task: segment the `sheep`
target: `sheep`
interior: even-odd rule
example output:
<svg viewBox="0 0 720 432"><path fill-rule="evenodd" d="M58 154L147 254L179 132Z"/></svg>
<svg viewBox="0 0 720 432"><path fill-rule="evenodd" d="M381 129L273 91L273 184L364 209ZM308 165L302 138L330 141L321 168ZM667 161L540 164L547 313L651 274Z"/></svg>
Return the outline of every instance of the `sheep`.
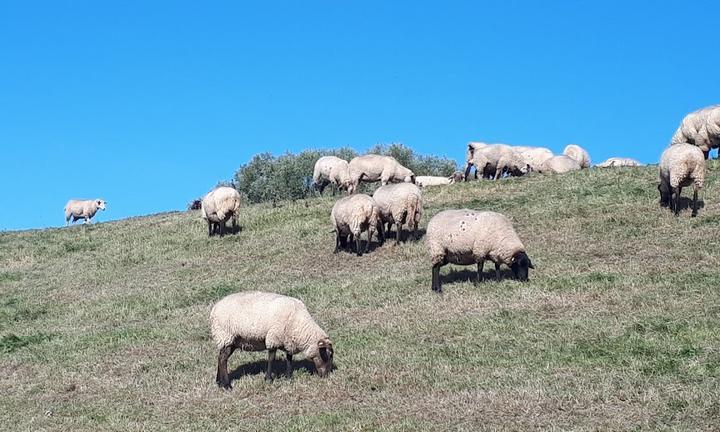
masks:
<svg viewBox="0 0 720 432"><path fill-rule="evenodd" d="M501 144L491 144L480 148L476 148L473 155L474 160L473 164L476 168L476 172L481 172L484 177L491 177L496 180L500 178L505 171L511 175L518 176L528 173L529 167L524 158L509 145Z"/></svg>
<svg viewBox="0 0 720 432"><path fill-rule="evenodd" d="M349 167L348 162L335 156L323 156L317 160L314 167L313 180L314 187L318 190L321 195L328 184L332 184L336 188L340 190L347 190L352 194L352 188L350 184Z"/></svg>
<svg viewBox="0 0 720 432"><path fill-rule="evenodd" d="M92 223L92 219L98 210L106 210L106 203L103 199L85 200L77 200L71 199L66 204L64 208L65 214L66 226L70 225L70 218L74 224L78 219L83 219L85 223Z"/></svg>
<svg viewBox="0 0 720 432"><path fill-rule="evenodd" d="M686 143L698 146L703 152L706 159L708 158L710 149L712 148L712 141L708 135L708 131L706 127L708 116L714 112L720 110L720 105L714 105L699 109L688 114L684 117L671 139L671 145L684 144ZM716 143L717 147L720 143Z"/></svg>
<svg viewBox="0 0 720 432"><path fill-rule="evenodd" d="M595 166L603 168L610 167L637 167L643 165L638 161L634 159L629 158L617 157L612 157Z"/></svg>
<svg viewBox="0 0 720 432"><path fill-rule="evenodd" d="M718 153L717 157L720 158L720 104L719 106L715 106L710 109L706 117L704 126L701 129L698 142L696 145L707 148L708 158L710 149L718 148Z"/></svg>
<svg viewBox="0 0 720 432"><path fill-rule="evenodd" d="M591 165L591 160L589 155L587 151L581 147L575 144L569 144L564 148L563 154L572 158L576 160L579 164L581 168L589 168Z"/></svg>
<svg viewBox="0 0 720 432"><path fill-rule="evenodd" d="M455 175L449 177L435 176L416 176L416 184L421 187L436 186L443 185L447 185L454 184L456 180Z"/></svg>
<svg viewBox="0 0 720 432"><path fill-rule="evenodd" d="M542 163L553 156L552 150L542 147L520 146L512 146L512 148L524 158L526 164L529 166L530 170L535 171L542 165Z"/></svg>
<svg viewBox="0 0 720 432"><path fill-rule="evenodd" d="M363 231L367 231L367 241L365 253L369 251L372 236L377 231L378 240L381 246L384 241L384 236L383 225L380 219L379 209L373 198L364 194L357 194L342 198L336 202L331 211L331 219L336 235L336 244L334 253L338 253L342 247L344 249L348 247L347 237L350 236L350 242L355 241L357 257L362 255L361 242L360 236Z"/></svg>
<svg viewBox="0 0 720 432"><path fill-rule="evenodd" d="M400 243L403 224L407 223L410 230L412 228L413 238L417 240L417 230L422 214L422 195L420 189L415 185L407 183L402 183L398 184L391 184L378 188L373 196L378 208L382 226L383 222L388 224L387 231L388 233L392 224L396 224L396 244Z"/></svg>
<svg viewBox="0 0 720 432"><path fill-rule="evenodd" d="M194 199L194 200L188 203L187 208L189 210L197 210L201 209L202 203L202 199Z"/></svg>
<svg viewBox="0 0 720 432"><path fill-rule="evenodd" d="M415 175L411 170L401 165L394 157L371 154L360 156L352 159L349 164L350 184L355 193L360 182L372 182L381 181L382 186L392 182L402 182L415 183Z"/></svg>
<svg viewBox="0 0 720 432"><path fill-rule="evenodd" d="M660 203L662 207L669 207L677 216L679 212L679 204L682 187L693 185L693 200L692 217L697 216L697 207L698 191L703 187L705 175L705 161L703 152L700 148L691 144L686 143L672 145L663 152L659 166L659 173L660 181L658 188L660 195Z"/></svg>
<svg viewBox="0 0 720 432"><path fill-rule="evenodd" d="M228 390L232 388L228 374L227 364L229 358L237 348L243 351L257 351L268 350L268 359L265 380L272 381L272 366L278 349L286 352L286 375L289 379L292 374L292 356L300 353L313 362L319 376L324 377L332 370L333 358L333 350L332 343L326 332L316 323L301 300L295 298L267 292L251 291L231 294L218 301L212 308L210 315L210 325L212 337L219 351L216 379L218 386Z"/></svg>
<svg viewBox="0 0 720 432"><path fill-rule="evenodd" d="M238 226L237 222L241 200L238 191L234 188L226 186L220 186L208 193L201 201L201 208L202 218L207 221L208 227L208 236L212 236L217 232L221 237L225 235L226 222L232 218L232 228L234 232Z"/></svg>
<svg viewBox="0 0 720 432"><path fill-rule="evenodd" d="M510 267L515 278L527 282L529 269L534 269L532 262L525 252L525 248L515 232L509 219L501 214L493 212L463 209L459 210L445 210L434 216L428 223L426 245L432 262L432 290L441 293L440 268L446 264L469 265L477 263L478 282L483 280L484 261L488 259L495 263L495 272L496 280L500 281L500 265L504 264Z"/></svg>
<svg viewBox="0 0 720 432"><path fill-rule="evenodd" d="M575 159L565 155L558 155L546 160L539 168L538 171L541 173L564 173L581 169L581 166Z"/></svg>
<svg viewBox="0 0 720 432"><path fill-rule="evenodd" d="M464 180L467 181L472 167L475 166L476 168L474 176L476 180L478 177L478 169L475 163L475 151L488 145L487 143L479 142L469 142L467 146L466 157L466 167L464 175Z"/></svg>

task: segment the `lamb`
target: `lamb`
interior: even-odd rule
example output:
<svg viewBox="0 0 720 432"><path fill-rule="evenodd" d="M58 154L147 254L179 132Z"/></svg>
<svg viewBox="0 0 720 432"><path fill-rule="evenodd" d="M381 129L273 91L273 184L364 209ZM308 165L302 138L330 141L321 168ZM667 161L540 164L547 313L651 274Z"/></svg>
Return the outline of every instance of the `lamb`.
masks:
<svg viewBox="0 0 720 432"><path fill-rule="evenodd" d="M510 175L519 176L527 173L529 169L528 165L523 157L510 146L503 144L493 144L475 149L473 156L474 160L473 163L476 168L476 172L482 172L484 177L491 177L497 180L501 177L504 172L508 172Z"/></svg>
<svg viewBox="0 0 720 432"><path fill-rule="evenodd" d="M589 155L587 151L579 146L574 144L570 144L565 147L563 154L572 158L576 160L579 164L581 168L589 168L591 165L591 160Z"/></svg>
<svg viewBox="0 0 720 432"><path fill-rule="evenodd" d="M370 154L368 155L360 156L352 159L349 164L350 184L355 192L360 182L372 182L381 181L382 186L392 182L402 182L415 183L415 175L411 170L401 165L394 157Z"/></svg>
<svg viewBox="0 0 720 432"><path fill-rule="evenodd" d="M350 242L355 241L357 257L362 255L361 242L360 236L363 231L367 231L367 241L365 253L369 251L372 236L377 230L378 236L378 241L382 246L384 239L384 233L382 223L380 219L379 209L373 198L364 194L357 194L342 198L336 202L331 211L331 219L336 235L336 241L335 254L342 248L344 249L348 247L347 237L350 236Z"/></svg>
<svg viewBox="0 0 720 432"><path fill-rule="evenodd" d="M231 294L218 301L213 307L210 313L210 325L212 337L219 351L216 382L221 388L231 389L227 366L228 359L237 348L243 351L257 351L268 350L268 359L265 380L272 381L272 366L278 349L286 352L286 375L289 379L292 374L292 356L300 353L313 362L319 376L324 377L332 370L333 360L333 350L332 343L327 334L314 320L301 300L291 297L265 292L252 291Z"/></svg>
<svg viewBox="0 0 720 432"><path fill-rule="evenodd" d="M698 191L703 187L705 175L705 161L703 152L700 148L691 144L686 143L672 145L663 152L659 166L660 183L658 187L660 194L660 204L664 207L668 206L674 211L675 215L679 215L679 204L682 187L693 185L693 200L692 217L697 216L697 207Z"/></svg>
<svg viewBox="0 0 720 432"><path fill-rule="evenodd" d="M469 142L467 146L466 157L466 169L464 175L464 180L467 181L470 173L471 168L474 166L476 167L474 179L478 179L478 169L476 164L475 166L475 152L479 149L487 146L488 144L481 142ZM479 171L482 172L482 170Z"/></svg>
<svg viewBox="0 0 720 432"><path fill-rule="evenodd" d="M66 227L70 224L70 218L74 224L78 219L83 219L85 223L92 223L92 219L98 210L106 210L106 203L103 199L85 200L75 200L71 199L66 204L64 208L65 213Z"/></svg>
<svg viewBox="0 0 720 432"><path fill-rule="evenodd" d="M203 197L201 203L201 210L202 218L208 222L208 236L212 236L217 232L221 237L225 234L226 222L232 218L232 228L234 232L238 226L237 222L241 200L240 195L234 187L222 186L213 190Z"/></svg>
<svg viewBox="0 0 720 432"><path fill-rule="evenodd" d="M416 184L421 187L436 186L443 185L447 185L454 184L456 180L454 175L449 177L435 176L416 176Z"/></svg>
<svg viewBox="0 0 720 432"><path fill-rule="evenodd" d="M391 184L378 188L374 194L373 198L378 206L381 224L388 223L387 232L389 232L392 224L396 224L396 244L400 243L403 224L407 223L413 234L413 238L417 239L417 230L422 214L422 197L420 189L415 185L407 183L402 183L398 184Z"/></svg>
<svg viewBox="0 0 720 432"><path fill-rule="evenodd" d="M690 113L685 116L671 139L671 145L683 144L687 143L698 146L703 151L705 159L709 156L709 152L712 147L712 141L705 126L709 115L714 112L720 110L720 105L712 105L714 106L705 107Z"/></svg>
<svg viewBox="0 0 720 432"><path fill-rule="evenodd" d="M520 146L512 146L512 148L524 158L526 165L529 165L530 170L534 171L538 170L542 163L553 156L552 150L542 147Z"/></svg>
<svg viewBox="0 0 720 432"><path fill-rule="evenodd" d="M551 158L547 160L539 167L538 171L541 173L564 173L581 169L581 166L575 159L565 155L559 155Z"/></svg>
<svg viewBox="0 0 720 432"><path fill-rule="evenodd" d="M611 167L634 167L643 166L640 162L634 159L629 158L617 157L612 157L595 166L602 168Z"/></svg>
<svg viewBox="0 0 720 432"><path fill-rule="evenodd" d="M349 167L348 162L335 156L323 156L316 161L314 168L313 179L313 183L316 189L322 194L325 188L328 184L332 184L336 188L340 190L348 190L351 194L353 191L350 184Z"/></svg>
<svg viewBox="0 0 720 432"><path fill-rule="evenodd" d="M461 210L445 210L434 216L428 223L426 245L432 262L432 290L441 293L440 268L446 264L469 265L477 263L478 282L482 280L484 261L488 259L495 263L495 272L496 280L500 281L500 265L504 264L510 267L515 278L527 282L529 269L535 269L524 248L509 219L501 214L493 212L463 209Z"/></svg>

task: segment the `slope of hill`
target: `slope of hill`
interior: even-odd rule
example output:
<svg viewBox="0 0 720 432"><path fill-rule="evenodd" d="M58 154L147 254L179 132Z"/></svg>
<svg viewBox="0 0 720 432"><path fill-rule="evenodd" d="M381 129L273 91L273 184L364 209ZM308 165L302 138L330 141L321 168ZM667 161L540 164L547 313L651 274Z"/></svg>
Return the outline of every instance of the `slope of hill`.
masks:
<svg viewBox="0 0 720 432"><path fill-rule="evenodd" d="M209 239L198 213L172 213L88 226L0 234L0 424L4 430L265 430L446 430L495 428L630 429L715 429L720 419L720 247L720 196L716 170L710 172L700 217L691 220L688 209L678 218L658 206L656 167L633 169L588 170L563 176L539 176L463 184L427 190L423 228L436 212L453 206L495 210L510 215L536 267L528 284L512 281L472 283L473 268L444 267L442 297L430 291L430 268L422 241L396 246L388 244L360 258L347 253L332 254L334 239L329 221L332 196L273 207L260 205L243 208L239 235ZM231 357L234 391L221 391L214 383L217 353L209 337L208 315L211 304L229 292L255 289L273 291L302 298L335 342L337 370L328 380L309 375L300 361L293 380L279 379L268 385L261 379L266 353L237 353Z"/></svg>

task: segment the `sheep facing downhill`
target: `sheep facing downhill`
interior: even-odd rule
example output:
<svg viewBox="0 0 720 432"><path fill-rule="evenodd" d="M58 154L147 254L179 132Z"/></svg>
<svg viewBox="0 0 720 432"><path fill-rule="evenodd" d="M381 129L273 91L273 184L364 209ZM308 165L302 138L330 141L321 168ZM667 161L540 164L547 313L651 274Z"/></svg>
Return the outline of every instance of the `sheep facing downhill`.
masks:
<svg viewBox="0 0 720 432"><path fill-rule="evenodd" d="M353 189L350 183L349 168L349 162L335 156L323 156L317 160L314 166L313 180L313 184L315 188L321 195L327 185L331 184L338 190L346 190L352 194ZM335 190L332 191L334 196Z"/></svg>
<svg viewBox="0 0 720 432"><path fill-rule="evenodd" d="M226 231L226 222L232 218L232 231L237 233L238 227L238 219L241 200L240 195L235 188L226 186L221 186L208 193L201 201L201 210L202 218L207 221L208 227L208 236L212 236L218 233L222 238Z"/></svg>
<svg viewBox="0 0 720 432"><path fill-rule="evenodd" d="M371 240L376 231L378 240L381 246L384 241L384 233L382 221L380 219L379 209L373 198L364 194L357 194L342 198L336 202L331 211L331 219L336 237L335 253L348 248L348 235L350 244L355 243L357 256L361 256L363 252L361 246L361 233L367 230L367 241L365 252L369 252Z"/></svg>
<svg viewBox="0 0 720 432"><path fill-rule="evenodd" d="M642 163L634 159L621 157L611 157L601 163L595 166L602 168L613 167L635 167L642 166Z"/></svg>
<svg viewBox="0 0 720 432"><path fill-rule="evenodd" d="M586 150L579 146L575 144L570 144L565 147L563 154L572 158L577 161L581 168L589 168L591 165L591 160L589 154Z"/></svg>
<svg viewBox="0 0 720 432"><path fill-rule="evenodd" d="M679 215L679 204L682 188L693 184L693 191L692 216L697 216L698 192L704 186L705 168L705 161L703 152L699 147L686 143L672 145L663 152L659 166L659 172L660 182L658 186L661 206L665 207L669 206L675 215Z"/></svg>
<svg viewBox="0 0 720 432"><path fill-rule="evenodd" d="M350 184L354 192L356 192L360 182L372 182L381 181L381 185L385 185L391 182L395 183L400 182L415 183L415 174L409 169L401 165L394 157L370 154L353 158L349 163Z"/></svg>
<svg viewBox="0 0 720 432"><path fill-rule="evenodd" d="M106 201L101 199L87 200L75 200L71 199L66 204L64 208L66 225L67 227L70 223L70 219L74 223L78 220L83 219L85 223L92 223L92 218L94 217L98 210L106 210Z"/></svg>
<svg viewBox="0 0 720 432"><path fill-rule="evenodd" d="M517 235L509 219L501 214L493 212L462 209L464 210L445 210L434 216L428 223L426 245L432 262L432 291L442 292L440 277L440 268L446 264L469 265L477 263L478 282L483 279L484 261L487 259L495 263L495 272L496 280L500 281L500 265L504 264L510 267L515 278L522 281L528 280L528 269L535 269L525 251L525 247Z"/></svg>
<svg viewBox="0 0 720 432"><path fill-rule="evenodd" d="M407 223L408 227L412 232L413 238L417 240L417 230L422 214L422 195L420 189L415 185L407 183L402 183L398 184L391 184L378 188L373 196L379 210L379 214L381 219L381 225L386 222L388 225L386 233L390 231L392 225L396 224L396 244L400 243L403 224Z"/></svg>
<svg viewBox="0 0 720 432"><path fill-rule="evenodd" d="M271 293L253 291L231 294L218 301L213 307L210 313L210 325L212 337L219 351L216 379L216 383L222 388L231 389L227 366L228 359L237 348L243 351L257 351L268 350L268 359L265 380L272 381L272 368L277 349L286 352L286 374L288 378L292 376L292 356L300 353L313 362L319 376L324 377L332 370L333 360L333 350L332 343L327 334L314 320L301 300L295 298Z"/></svg>

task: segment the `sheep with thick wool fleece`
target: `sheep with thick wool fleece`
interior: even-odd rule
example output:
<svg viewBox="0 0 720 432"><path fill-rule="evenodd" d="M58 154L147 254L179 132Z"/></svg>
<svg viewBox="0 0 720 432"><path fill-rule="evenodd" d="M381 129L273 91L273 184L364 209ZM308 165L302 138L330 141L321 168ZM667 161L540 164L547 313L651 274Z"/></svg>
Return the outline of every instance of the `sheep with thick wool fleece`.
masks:
<svg viewBox="0 0 720 432"><path fill-rule="evenodd" d="M679 212L679 204L682 188L693 184L693 196L692 217L697 215L698 192L704 186L705 170L705 160L703 152L699 147L686 143L672 145L662 153L659 168L660 181L658 188L660 195L660 203L662 207L669 206L677 216Z"/></svg>
<svg viewBox="0 0 720 432"><path fill-rule="evenodd" d="M373 234L377 231L380 244L384 242L384 232L379 209L373 198L364 194L356 194L342 198L335 203L331 212L331 219L336 237L335 253L339 252L341 248L346 249L348 245L348 235L350 238L350 243L355 242L357 256L362 256L361 241L360 236L362 232L367 231L367 237L366 252L368 252Z"/></svg>
<svg viewBox="0 0 720 432"><path fill-rule="evenodd" d="M589 168L591 165L591 160L589 154L586 150L579 146L575 144L570 144L565 147L563 154L572 158L577 161L581 168Z"/></svg>
<svg viewBox="0 0 720 432"><path fill-rule="evenodd" d="M379 210L379 215L382 223L388 223L387 232L392 224L396 224L396 244L400 243L403 224L407 223L408 228L412 230L413 237L417 239L417 230L422 214L422 195L420 190L416 185L408 183L401 183L397 184L388 184L377 189L373 196L373 198Z"/></svg>
<svg viewBox="0 0 720 432"><path fill-rule="evenodd" d="M327 184L331 184L340 190L347 190L351 193L353 192L350 184L349 163L342 159L335 156L323 156L317 160L314 166L313 181L316 188L322 193Z"/></svg>
<svg viewBox="0 0 720 432"><path fill-rule="evenodd" d="M699 147L704 154L705 159L709 156L709 152L713 146L713 141L708 133L707 125L708 117L714 112L720 110L720 105L711 105L713 106L704 107L687 114L682 120L671 139L671 145L684 144L691 144ZM720 143L715 142L717 148Z"/></svg>
<svg viewBox="0 0 720 432"><path fill-rule="evenodd" d="M220 186L208 193L201 201L201 214L203 219L207 221L208 225L208 235L211 236L218 230L221 237L225 234L225 226L227 221L232 218L232 225L234 230L237 226L237 222L241 200L240 194L235 188L226 186Z"/></svg>
<svg viewBox="0 0 720 432"><path fill-rule="evenodd" d="M415 184L420 187L436 186L445 185L449 185L455 183L455 179L454 175L449 177L435 176L416 176L416 180Z"/></svg>
<svg viewBox="0 0 720 432"><path fill-rule="evenodd" d="M636 167L644 165L636 160L631 158L617 157L612 157L595 166L602 168L613 167Z"/></svg>
<svg viewBox="0 0 720 432"><path fill-rule="evenodd" d="M495 263L496 279L500 280L500 265L505 264L511 268L516 279L521 280L528 280L528 269L535 268L526 253L525 248L515 231L509 219L503 215L495 212L463 209L459 210L445 210L434 216L429 222L426 237L426 244L432 265L432 290L441 293L440 268L447 264L469 265L477 263L478 269L478 280L482 280L484 261L488 259Z"/></svg>
<svg viewBox="0 0 720 432"><path fill-rule="evenodd" d="M573 158L565 155L558 155L546 160L539 168L538 172L547 174L548 173L564 173L572 171L580 170L581 168L580 164Z"/></svg>
<svg viewBox="0 0 720 432"><path fill-rule="evenodd" d="M475 164L476 158L476 150L485 147L490 144L482 142L472 142L472 141L467 144L466 155L466 168L464 174L464 180L467 181L472 167L475 166L475 179L479 178L478 177L478 171L482 172L482 168L478 169L477 165Z"/></svg>
<svg viewBox="0 0 720 432"><path fill-rule="evenodd" d="M349 163L350 184L355 193L360 182L372 182L381 181L382 186L392 182L402 182L415 183L415 174L409 169L400 164L395 158L388 156L369 154L353 158Z"/></svg>
<svg viewBox="0 0 720 432"><path fill-rule="evenodd" d="M512 146L513 149L524 158L525 162L533 171L538 170L542 163L554 156L551 150L543 147L521 146Z"/></svg>
<svg viewBox="0 0 720 432"><path fill-rule="evenodd" d="M212 337L219 351L216 381L219 386L227 389L231 388L227 367L228 358L237 349L244 351L257 351L268 350L268 361L265 379L272 380L272 365L277 350L285 351L288 378L292 372L292 356L300 353L313 362L319 375L324 376L332 370L333 354L332 343L327 334L314 320L301 300L295 298L272 293L252 291L231 294L218 301L213 307L210 313L210 325Z"/></svg>
<svg viewBox="0 0 720 432"><path fill-rule="evenodd" d="M105 210L106 206L106 202L102 199L86 200L77 200L71 199L66 204L64 208L66 224L66 226L70 224L70 218L74 224L77 220L83 219L85 223L92 223L91 219L94 217L98 210Z"/></svg>
<svg viewBox="0 0 720 432"><path fill-rule="evenodd" d="M475 149L473 156L476 171L482 173L484 177L491 177L498 180L506 170L510 175L516 176L525 175L528 171L528 165L523 157L510 146L503 144L491 144Z"/></svg>

